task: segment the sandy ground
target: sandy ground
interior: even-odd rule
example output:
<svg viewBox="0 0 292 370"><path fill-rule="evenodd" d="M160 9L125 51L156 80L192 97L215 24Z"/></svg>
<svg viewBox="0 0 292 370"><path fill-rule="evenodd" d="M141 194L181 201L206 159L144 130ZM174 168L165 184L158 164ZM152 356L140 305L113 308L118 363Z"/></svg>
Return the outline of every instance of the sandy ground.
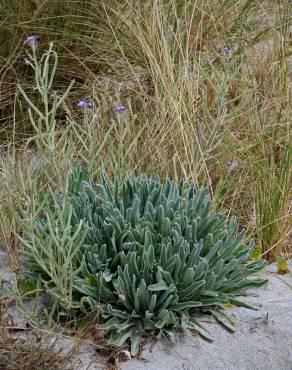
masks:
<svg viewBox="0 0 292 370"><path fill-rule="evenodd" d="M270 265L262 274L269 278L269 285L254 291L248 291L244 299L254 303L261 303L262 307L259 311L255 311L243 308L231 308L226 310L236 323L237 329L235 333L228 332L210 318L202 319L205 323L206 328L211 332L215 340L210 343L204 340L200 336L188 334L181 337L180 344L174 346L168 342L160 340L153 345L146 346L140 359L133 359L121 364L121 370L265 370L292 370L292 274L277 275L275 265ZM105 359L97 355L95 344L83 343L79 348L79 353L76 363L76 370L92 370L104 368ZM5 253L0 251L0 274L4 280L9 282L12 276L9 270L9 265ZM63 338L62 345L69 347L72 340ZM292 271L292 260L289 267ZM18 321L22 321L17 317L13 317Z"/></svg>

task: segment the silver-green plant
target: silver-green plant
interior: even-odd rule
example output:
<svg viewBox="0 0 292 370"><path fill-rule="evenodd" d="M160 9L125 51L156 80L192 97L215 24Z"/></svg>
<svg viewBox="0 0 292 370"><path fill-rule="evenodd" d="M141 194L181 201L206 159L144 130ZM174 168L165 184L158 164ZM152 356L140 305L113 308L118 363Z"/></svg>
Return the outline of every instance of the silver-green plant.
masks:
<svg viewBox="0 0 292 370"><path fill-rule="evenodd" d="M148 333L164 333L176 342L178 329L193 329L210 340L210 333L198 322L197 315L201 312L209 312L233 330L233 325L219 308L224 304L233 304L255 309L257 308L239 299L238 295L246 289L261 286L267 281L249 276L264 267L265 261L249 261L254 244L253 240L246 246L244 232L237 233L237 225L234 217L229 223L224 212L213 213L206 189L197 190L182 181L178 186L168 179L164 184L158 179L150 179L143 175L137 178L129 177L122 181L116 178L112 186L106 176L102 174L100 182L94 184L86 173L78 165L71 175L68 187L57 193L42 197L39 216L33 220L31 232L21 238L25 253L24 267L29 278L40 281L54 300L58 300L58 307L78 317L83 312L99 311L104 321L99 329L108 331L110 335L108 343L113 346L121 346L130 338L132 353L136 353L142 336ZM67 287L64 295L63 286Z"/></svg>
<svg viewBox="0 0 292 370"><path fill-rule="evenodd" d="M25 63L31 67L34 71L35 88L42 105L41 107L37 107L32 98L28 96L21 85L19 83L18 88L28 105L28 112L31 123L37 136L36 144L38 148L39 155L43 161L54 169L58 168L56 161L56 155L64 152L67 145L68 134L73 123L68 120L66 128L62 128L62 130L58 130L56 117L58 110L62 107L74 84L73 79L64 93L60 97L56 92L52 90L53 83L57 68L58 62L58 54L53 48L53 43L50 43L49 48L39 59L37 55L38 36L29 36L25 41L25 45L29 48L26 51Z"/></svg>

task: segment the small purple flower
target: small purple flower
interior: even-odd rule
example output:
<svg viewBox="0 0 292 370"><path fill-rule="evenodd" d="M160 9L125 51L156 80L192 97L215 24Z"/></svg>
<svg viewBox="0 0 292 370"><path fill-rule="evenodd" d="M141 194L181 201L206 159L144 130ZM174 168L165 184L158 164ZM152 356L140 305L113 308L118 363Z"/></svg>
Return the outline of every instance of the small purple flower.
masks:
<svg viewBox="0 0 292 370"><path fill-rule="evenodd" d="M35 46L38 41L40 40L40 36L38 35L33 35L28 37L27 37L24 42L24 45Z"/></svg>
<svg viewBox="0 0 292 370"><path fill-rule="evenodd" d="M121 114L125 112L126 108L126 107L121 104L117 104L115 105L114 106L114 112L117 114Z"/></svg>
<svg viewBox="0 0 292 370"><path fill-rule="evenodd" d="M231 50L231 49L227 47L223 47L223 49L222 50L224 55L226 55L226 56L230 54Z"/></svg>
<svg viewBox="0 0 292 370"><path fill-rule="evenodd" d="M91 108L93 106L91 102L86 98L81 98L77 104L75 105L79 108Z"/></svg>

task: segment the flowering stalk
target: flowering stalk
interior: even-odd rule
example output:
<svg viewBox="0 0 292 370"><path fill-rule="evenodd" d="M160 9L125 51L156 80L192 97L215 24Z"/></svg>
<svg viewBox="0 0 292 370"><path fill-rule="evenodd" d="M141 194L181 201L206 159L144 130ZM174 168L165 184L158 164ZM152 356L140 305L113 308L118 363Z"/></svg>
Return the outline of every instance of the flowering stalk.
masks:
<svg viewBox="0 0 292 370"><path fill-rule="evenodd" d="M126 153L127 149L126 140L131 128L131 121L124 122L123 117L124 119L124 112L126 111L126 107L121 104L116 104L113 108L114 112L116 116L116 120L114 124L115 135L117 140L117 151L116 155L117 159L116 161L117 165L115 172L120 181L123 177L126 165Z"/></svg>
<svg viewBox="0 0 292 370"><path fill-rule="evenodd" d="M55 92L51 92L52 86L58 63L58 55L53 49L53 43L50 44L48 51L43 54L39 61L37 57L37 42L40 38L34 35L29 37L25 40L24 44L30 48L31 52L27 51L25 63L31 67L34 71L36 88L35 89L40 97L42 102L42 108L39 109L31 100L23 89L21 85L18 85L18 88L28 105L28 112L31 123L35 130L38 137L37 144L40 150L43 155L42 159L57 168L55 161L56 149L63 147L70 125L64 131L56 143L56 115L59 108L67 97L74 83L74 79L70 84L62 96L58 96ZM50 60L53 59L53 64L50 69Z"/></svg>

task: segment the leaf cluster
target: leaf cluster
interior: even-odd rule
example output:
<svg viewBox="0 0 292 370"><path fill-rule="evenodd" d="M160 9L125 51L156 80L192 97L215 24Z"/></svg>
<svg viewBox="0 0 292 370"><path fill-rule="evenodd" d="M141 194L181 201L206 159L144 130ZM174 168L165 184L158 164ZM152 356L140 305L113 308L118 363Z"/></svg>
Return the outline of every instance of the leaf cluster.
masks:
<svg viewBox="0 0 292 370"><path fill-rule="evenodd" d="M105 323L99 328L110 332L109 345L121 346L130 338L133 353L137 352L141 337L146 333L164 333L176 342L178 329L194 329L207 338L211 339L207 330L202 327L196 317L199 312L212 312L221 322L224 315L217 309L223 304L233 304L254 308L236 297L245 289L262 286L266 281L249 276L264 267L265 261L248 261L254 246L253 240L246 246L244 231L237 233L237 224L234 218L229 222L224 212L214 213L206 189L199 190L182 182L177 186L171 179L162 184L159 179L150 179L143 175L137 178L129 177L122 181L116 178L113 185L103 173L98 183L94 184L80 167L76 167L70 178L68 188L57 195L50 195L43 199L42 216L36 219L36 234L23 239L26 257L25 266L31 277L43 281L62 306L75 312L100 310ZM71 281L58 281L50 272L51 258L56 262L62 275Z"/></svg>

